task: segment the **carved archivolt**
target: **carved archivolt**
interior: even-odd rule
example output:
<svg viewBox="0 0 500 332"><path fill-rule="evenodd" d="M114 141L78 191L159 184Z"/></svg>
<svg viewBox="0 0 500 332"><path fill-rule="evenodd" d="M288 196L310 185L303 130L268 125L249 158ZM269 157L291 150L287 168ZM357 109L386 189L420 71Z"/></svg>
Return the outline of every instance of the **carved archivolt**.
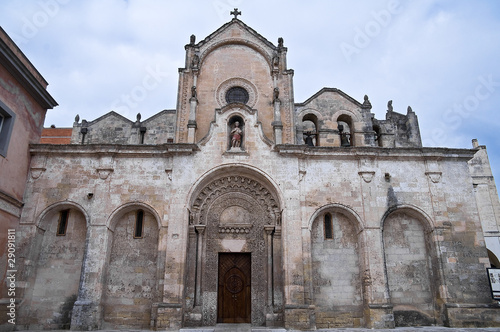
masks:
<svg viewBox="0 0 500 332"><path fill-rule="evenodd" d="M272 69L272 55L261 46L249 40L238 38L227 38L229 39L220 40L214 39L212 44L208 44L206 49L201 52L200 57L200 63L203 63L206 57L217 48L227 45L243 45L253 49L264 57L269 66L270 69Z"/></svg>
<svg viewBox="0 0 500 332"><path fill-rule="evenodd" d="M269 190L256 180L240 175L232 175L219 178L210 183L203 188L194 201L191 211L193 218L189 221L193 224L206 224L207 218L207 212L210 207L218 197L231 193L241 193L251 197L265 209L267 216L266 224L280 224L280 212L278 202L276 198Z"/></svg>

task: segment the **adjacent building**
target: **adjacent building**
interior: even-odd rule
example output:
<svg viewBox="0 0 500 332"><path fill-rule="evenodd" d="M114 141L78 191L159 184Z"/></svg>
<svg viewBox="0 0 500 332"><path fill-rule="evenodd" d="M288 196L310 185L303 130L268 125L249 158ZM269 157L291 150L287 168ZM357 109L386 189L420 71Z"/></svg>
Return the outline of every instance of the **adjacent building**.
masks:
<svg viewBox="0 0 500 332"><path fill-rule="evenodd" d="M19 298L9 291L10 283L6 280L7 270L17 270L15 246L16 231L18 227L25 202L23 197L29 172L30 157L29 144L39 142L44 121L47 110L58 105L46 89L48 84L27 58L4 31L0 27L0 271L2 287L0 293L0 323L4 323L9 318L6 314L11 298Z"/></svg>

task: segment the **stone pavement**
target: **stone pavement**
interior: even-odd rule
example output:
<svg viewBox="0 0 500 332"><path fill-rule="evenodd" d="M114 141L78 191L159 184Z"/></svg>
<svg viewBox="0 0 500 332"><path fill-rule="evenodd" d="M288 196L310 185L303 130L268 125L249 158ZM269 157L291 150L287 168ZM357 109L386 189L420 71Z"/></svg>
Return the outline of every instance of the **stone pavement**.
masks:
<svg viewBox="0 0 500 332"><path fill-rule="evenodd" d="M314 330L314 332L372 332L376 331L385 332L500 332L500 327L492 328L451 328L443 327L427 326L425 327L400 327L393 329L379 329L357 328L342 328L320 329ZM181 332L308 332L310 331L288 330L281 328L252 327L245 324L239 324L235 325L231 324L220 324L214 327L194 328L183 328L178 331ZM97 332L148 332L152 330L118 329L97 330ZM41 330L23 330L19 332L35 332ZM57 332L68 332L68 330L57 330Z"/></svg>

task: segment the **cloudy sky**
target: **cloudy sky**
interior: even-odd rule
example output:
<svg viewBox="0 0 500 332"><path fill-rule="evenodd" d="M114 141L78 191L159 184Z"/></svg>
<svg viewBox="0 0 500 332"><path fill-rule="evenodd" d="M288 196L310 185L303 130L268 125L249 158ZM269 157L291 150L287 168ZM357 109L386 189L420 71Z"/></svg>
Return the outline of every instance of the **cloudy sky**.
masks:
<svg viewBox="0 0 500 332"><path fill-rule="evenodd" d="M364 0L354 1L332 0L181 0L1 0L0 23L49 83L49 91L60 105L48 113L45 126L71 127L76 114L89 122L113 109L133 121L140 111L143 120L164 109L175 109L177 93L178 68L184 67L185 47L193 33L199 41L232 19L229 13L236 6L242 13L240 19L276 45L281 36L288 51L288 67L294 70L295 102L302 102L323 87L336 87L361 102L365 93L369 96L376 118L384 119L388 100L393 100L394 111L405 113L409 105L418 115L424 146L435 146L469 148L474 137L487 146L490 159L498 184L500 172L500 0Z"/></svg>

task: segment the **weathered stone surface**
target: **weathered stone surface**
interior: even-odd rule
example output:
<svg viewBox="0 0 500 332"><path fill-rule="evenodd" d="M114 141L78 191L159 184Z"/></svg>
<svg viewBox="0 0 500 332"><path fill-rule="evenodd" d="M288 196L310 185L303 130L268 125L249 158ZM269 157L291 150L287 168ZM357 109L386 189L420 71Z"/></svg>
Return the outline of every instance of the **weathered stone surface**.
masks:
<svg viewBox="0 0 500 332"><path fill-rule="evenodd" d="M221 291L227 286L221 275L234 268L250 277L250 327L302 329L345 327L392 328L397 324L462 326L498 323L492 318L499 308L492 306L484 267L490 266L483 226L495 233L498 228L495 199L484 202L485 195L495 193L491 180L480 182L486 172L484 151L476 149L421 148L417 119L411 110L405 116L392 110L385 120L375 120L368 99L362 104L337 89L324 89L300 105L293 102L292 71L286 68L286 47L273 45L237 19L232 21L198 44L186 45L186 66L180 70L178 103L176 111L164 111L149 119L132 122L112 112L94 121L74 124L72 145L34 145L31 150L33 178L28 182L20 232L20 246L23 252L23 293L25 326L43 326L28 319L53 316L55 302L47 309L40 304L40 296L52 297L54 286L44 295L34 281L41 280L50 268L43 252L63 255L62 243L52 234L60 211L69 207L78 218L69 221L87 226L78 238L81 269L79 286L52 300L64 303L70 294L79 293L73 311L71 329L134 328L175 329L214 326L220 321ZM222 270L219 257L231 253L251 258L248 270L236 265ZM232 86L247 89L248 103L226 103L225 94ZM242 127L241 146L231 147L230 134L236 120ZM140 239L133 238L138 211L144 211L144 236ZM303 133L312 122L315 146L304 144ZM77 280L76 257L71 262L67 280ZM331 218L331 238L326 237L325 216ZM339 124L349 131L348 147L339 130ZM471 321L472 313L482 318ZM53 286L60 276L54 273ZM499 234L489 232L490 240Z"/></svg>

